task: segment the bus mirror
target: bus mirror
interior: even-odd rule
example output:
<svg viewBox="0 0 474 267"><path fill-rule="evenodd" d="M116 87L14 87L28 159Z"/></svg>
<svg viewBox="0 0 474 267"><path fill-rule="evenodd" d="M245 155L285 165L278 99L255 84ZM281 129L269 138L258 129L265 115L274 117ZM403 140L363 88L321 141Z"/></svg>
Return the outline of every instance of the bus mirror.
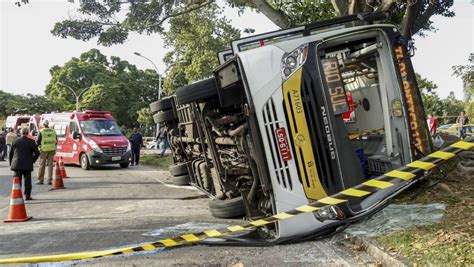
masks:
<svg viewBox="0 0 474 267"><path fill-rule="evenodd" d="M75 131L72 133L73 139L80 139L81 137L80 133Z"/></svg>

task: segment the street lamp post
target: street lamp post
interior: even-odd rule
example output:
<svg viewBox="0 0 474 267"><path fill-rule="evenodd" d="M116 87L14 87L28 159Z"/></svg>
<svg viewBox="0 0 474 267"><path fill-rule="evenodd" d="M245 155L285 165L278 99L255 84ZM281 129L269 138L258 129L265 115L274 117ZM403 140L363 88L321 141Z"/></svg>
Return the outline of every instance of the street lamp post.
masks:
<svg viewBox="0 0 474 267"><path fill-rule="evenodd" d="M70 86L69 86L60 82L58 83L71 91L75 97L76 101L76 111L79 111L79 108L80 98L84 92L91 88L92 86L85 88L82 89L78 95Z"/></svg>
<svg viewBox="0 0 474 267"><path fill-rule="evenodd" d="M153 61L147 57L144 56L137 52L134 52L134 54L145 59L151 63L154 67L156 72L157 72L159 81L158 90L158 101L161 97L162 89L161 82L162 84L162 76L159 72L157 67Z"/></svg>
<svg viewBox="0 0 474 267"><path fill-rule="evenodd" d="M142 55L138 52L134 52L134 54L145 59L151 63L154 67L156 72L158 75L158 83L159 81L158 90L158 100L160 100L162 91L162 85L161 87L162 79L162 75L160 74L156 65L152 60L147 57ZM156 136L158 135L159 129L160 128L158 122L156 125Z"/></svg>

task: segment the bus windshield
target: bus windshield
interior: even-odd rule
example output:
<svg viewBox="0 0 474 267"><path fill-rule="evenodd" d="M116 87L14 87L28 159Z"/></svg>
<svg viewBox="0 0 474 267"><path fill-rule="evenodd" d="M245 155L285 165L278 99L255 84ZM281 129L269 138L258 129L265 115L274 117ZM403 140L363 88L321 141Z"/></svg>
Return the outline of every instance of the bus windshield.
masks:
<svg viewBox="0 0 474 267"><path fill-rule="evenodd" d="M116 122L117 121L109 120L89 120L85 121L81 121L80 124L82 130L84 135L105 136L118 136L122 135L121 131Z"/></svg>

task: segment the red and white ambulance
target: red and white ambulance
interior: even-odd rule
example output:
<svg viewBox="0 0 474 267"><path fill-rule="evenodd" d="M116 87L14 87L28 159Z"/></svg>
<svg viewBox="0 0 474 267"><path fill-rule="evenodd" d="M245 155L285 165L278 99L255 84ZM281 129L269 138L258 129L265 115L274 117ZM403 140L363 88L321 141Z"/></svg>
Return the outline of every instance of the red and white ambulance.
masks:
<svg viewBox="0 0 474 267"><path fill-rule="evenodd" d="M80 165L83 169L87 170L92 167L109 164L118 164L123 168L128 168L131 155L131 146L129 141L122 133L113 116L107 111L77 111L69 113L58 113L42 114L41 124L48 119L50 127L56 131L58 138L57 152L55 158L62 156L65 163Z"/></svg>

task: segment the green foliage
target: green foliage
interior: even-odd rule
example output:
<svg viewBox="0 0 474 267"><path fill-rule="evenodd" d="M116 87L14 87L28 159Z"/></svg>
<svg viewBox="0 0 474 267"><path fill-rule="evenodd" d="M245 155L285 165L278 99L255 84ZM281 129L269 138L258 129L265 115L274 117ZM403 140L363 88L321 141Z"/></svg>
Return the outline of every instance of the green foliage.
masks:
<svg viewBox="0 0 474 267"><path fill-rule="evenodd" d="M157 33L161 34L165 33L164 23L172 18L178 18L189 13L216 5L214 1L199 0L195 1L179 1L171 0L149 1L133 1L111 0L109 1L83 1L78 11L81 15L73 19L68 19L56 23L51 31L53 35L63 38L71 37L76 39L85 41L97 37L98 43L107 46L124 43L130 31L148 34ZM426 1L397 1L387 0L377 1L355 0L347 1L343 0L321 1L286 1L276 0L266 1L244 0L226 0L224 4L238 9L239 14L244 12L246 8L251 8L260 12L281 27L285 28L329 18L337 16L336 7L342 15L353 13L374 11L388 8L390 12L389 22L400 26L406 17L408 6L419 3L418 10L414 20L410 22L410 29L413 34L418 32L423 35L427 31L435 30L430 17L434 15L439 15L451 18L454 14L450 9L453 4L453 0ZM202 19L218 19L218 14L211 14L213 17L202 17ZM283 24L275 22L278 20L283 21ZM196 14L205 15L205 12ZM21 5L20 1L16 2Z"/></svg>
<svg viewBox="0 0 474 267"><path fill-rule="evenodd" d="M453 66L453 75L462 79L463 83L463 87L465 104L465 111L469 114L474 114L474 53L471 53L469 57L469 62L467 65L463 65Z"/></svg>
<svg viewBox="0 0 474 267"><path fill-rule="evenodd" d="M29 94L25 96L20 95L16 95L4 92L0 90L0 119L5 119L7 116L17 114L39 114L47 112L55 111L59 110L59 105L49 98L45 96L41 96Z"/></svg>
<svg viewBox="0 0 474 267"><path fill-rule="evenodd" d="M444 99L440 99L436 91L438 87L437 85L418 74L416 74L417 83L422 95L422 99L426 114L432 113L436 116L457 116L463 109L464 104L463 101L456 99L454 93L450 92L449 96ZM440 120L439 124L443 124L453 122L454 118Z"/></svg>
<svg viewBox="0 0 474 267"><path fill-rule="evenodd" d="M169 73L164 82L164 89L167 94L172 94L179 87L194 81L208 77L212 74L212 70L218 66L218 62L217 53L226 49L231 40L239 38L239 31L231 26L226 18L222 16L222 9L215 4L211 4L203 8L175 17L170 20L170 29L164 34L165 44L174 50L166 54L164 61L168 67Z"/></svg>
<svg viewBox="0 0 474 267"><path fill-rule="evenodd" d="M333 18L337 16L332 4L331 1L270 1L270 4L277 10L287 15L289 23L294 26Z"/></svg>
<svg viewBox="0 0 474 267"><path fill-rule="evenodd" d="M162 24L168 19L193 10L209 5L212 1L178 1L172 0L150 1L129 1L112 0L108 1L82 1L81 5L78 11L82 16L78 18L64 20L56 23L51 31L53 35L63 38L71 37L79 40L86 41L98 36L98 43L105 46L123 43L128 37L128 32L133 31L149 34L154 33L163 33L164 29ZM126 17L122 20L117 19Z"/></svg>
<svg viewBox="0 0 474 267"><path fill-rule="evenodd" d="M81 109L102 110L107 110L112 112L119 124L131 128L137 124L137 111L145 107L151 102L157 100L158 96L158 74L153 70L139 70L133 65L117 57L112 57L109 59L97 49L93 49L89 51L81 54L79 58L73 58L67 62L62 66L53 66L50 71L52 77L44 93L59 105L62 111L75 109L75 98L74 93L78 95L83 92L80 105Z"/></svg>
<svg viewBox="0 0 474 267"><path fill-rule="evenodd" d="M155 126L154 119L153 121L152 113L149 107L145 107L137 111L137 116L138 114L137 120L140 125L140 128L143 129L149 129Z"/></svg>

